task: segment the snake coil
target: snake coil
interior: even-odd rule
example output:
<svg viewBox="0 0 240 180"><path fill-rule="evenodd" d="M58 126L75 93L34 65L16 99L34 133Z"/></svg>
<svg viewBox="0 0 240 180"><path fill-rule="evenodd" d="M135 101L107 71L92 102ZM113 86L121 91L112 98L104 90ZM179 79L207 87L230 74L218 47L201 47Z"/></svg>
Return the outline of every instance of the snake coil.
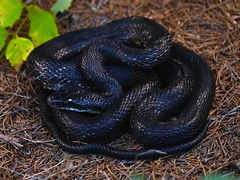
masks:
<svg viewBox="0 0 240 180"><path fill-rule="evenodd" d="M39 85L39 96L40 108L43 122L61 148L69 152L80 154L88 154L95 153L122 159L140 159L155 158L187 150L199 143L207 131L208 125L207 118L214 94L214 82L211 70L203 58L177 43L173 43L166 29L154 21L141 17L130 17L121 19L99 27L83 29L65 34L53 39L34 49L30 54L27 61L27 74ZM128 150L114 148L107 144L127 132L129 130L136 141L144 147L139 150ZM77 144L76 140L82 142Z"/></svg>

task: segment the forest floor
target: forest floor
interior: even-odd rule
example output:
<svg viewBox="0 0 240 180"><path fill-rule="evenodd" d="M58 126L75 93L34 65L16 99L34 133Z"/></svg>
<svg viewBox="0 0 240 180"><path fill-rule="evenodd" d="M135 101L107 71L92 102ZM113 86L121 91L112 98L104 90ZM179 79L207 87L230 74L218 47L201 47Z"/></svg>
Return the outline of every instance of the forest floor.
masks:
<svg viewBox="0 0 240 180"><path fill-rule="evenodd" d="M130 179L135 173L150 179L198 179L212 173L223 173L229 176L239 175L240 169L240 48L240 1L234 0L198 0L194 1L188 0L183 1L167 0L111 0L75 0L67 16L57 19L60 34L82 28L93 27L127 16L143 16L156 21L165 26L173 37L173 41L181 44L197 53L206 59L214 73L216 85L215 96L209 116L210 126L206 136L199 145L184 153L151 161L147 160L125 161L97 155L76 155L65 152L59 148L50 134L44 127L41 121L40 116L37 97L34 84L26 75L26 69L18 72L11 68L7 60L0 59L0 179L102 179ZM49 10L55 0L39 0L41 9ZM127 146L128 141L119 143Z"/></svg>

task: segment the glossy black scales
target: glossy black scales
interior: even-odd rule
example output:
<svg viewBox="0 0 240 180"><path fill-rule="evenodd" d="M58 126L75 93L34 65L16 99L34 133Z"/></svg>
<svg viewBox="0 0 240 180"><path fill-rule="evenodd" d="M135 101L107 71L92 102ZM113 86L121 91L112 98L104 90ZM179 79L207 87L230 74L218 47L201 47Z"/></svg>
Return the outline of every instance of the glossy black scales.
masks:
<svg viewBox="0 0 240 180"><path fill-rule="evenodd" d="M27 59L27 67L28 75L39 85L39 97L42 119L48 129L56 140L60 147L71 153L86 154L94 153L124 159L136 159L157 158L161 156L177 153L188 149L199 143L207 130L208 122L207 118L214 93L214 82L210 68L200 56L180 45L172 42L166 29L154 21L141 17L129 17L120 19L99 27L83 29L65 34L49 41L33 50ZM144 147L138 151L111 148L108 144L126 132L128 129L136 141ZM74 141L79 140L82 144Z"/></svg>

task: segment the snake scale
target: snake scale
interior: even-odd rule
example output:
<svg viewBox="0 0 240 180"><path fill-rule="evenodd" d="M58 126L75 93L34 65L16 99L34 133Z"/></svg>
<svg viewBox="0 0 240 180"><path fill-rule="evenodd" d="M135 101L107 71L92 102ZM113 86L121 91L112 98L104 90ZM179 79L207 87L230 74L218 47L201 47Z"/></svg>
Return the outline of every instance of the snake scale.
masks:
<svg viewBox="0 0 240 180"><path fill-rule="evenodd" d="M36 48L30 53L26 63L28 75L35 81L39 88L39 98L42 121L55 139L58 145L66 151L78 154L99 154L122 159L151 159L181 152L189 149L199 143L204 136L208 128L208 116L215 89L213 76L210 68L203 58L179 44L172 42L170 36L165 28L156 22L143 17L126 17L98 27L83 29L67 33L51 40ZM126 132L130 132L136 142L142 146L141 150L121 149L112 147L108 144Z"/></svg>

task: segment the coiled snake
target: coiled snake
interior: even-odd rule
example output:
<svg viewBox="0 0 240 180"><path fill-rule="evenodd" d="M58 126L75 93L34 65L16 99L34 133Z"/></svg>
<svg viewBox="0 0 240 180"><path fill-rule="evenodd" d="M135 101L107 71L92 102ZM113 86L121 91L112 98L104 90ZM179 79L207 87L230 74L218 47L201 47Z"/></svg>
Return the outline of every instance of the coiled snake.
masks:
<svg viewBox="0 0 240 180"><path fill-rule="evenodd" d="M157 158L161 156L177 153L188 149L199 143L207 131L208 123L207 118L214 94L214 82L210 67L206 63L200 56L178 44L172 42L166 29L154 21L141 17L127 17L99 27L83 29L65 34L53 39L34 49L30 54L27 61L27 73L39 86L39 97L41 113L43 122L61 147L68 152L80 154L89 154L94 153L124 159L138 159ZM114 148L107 144L122 135L129 130L136 141L144 147L139 150L128 150ZM75 141L84 142L84 145Z"/></svg>

